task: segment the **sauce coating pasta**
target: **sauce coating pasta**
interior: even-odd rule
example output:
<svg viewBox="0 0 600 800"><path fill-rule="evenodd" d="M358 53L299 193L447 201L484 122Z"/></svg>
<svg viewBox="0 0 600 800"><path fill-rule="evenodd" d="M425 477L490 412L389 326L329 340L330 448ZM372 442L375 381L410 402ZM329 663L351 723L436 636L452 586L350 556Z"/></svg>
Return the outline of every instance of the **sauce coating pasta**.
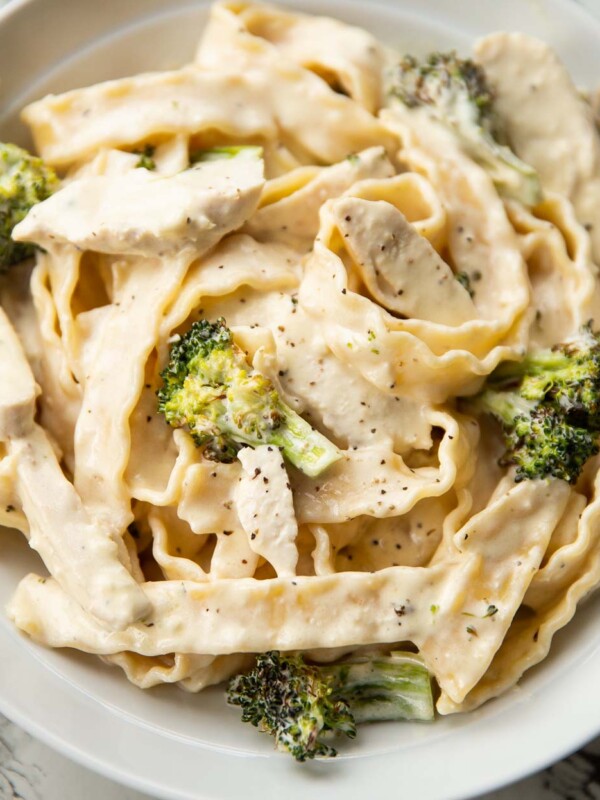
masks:
<svg viewBox="0 0 600 800"><path fill-rule="evenodd" d="M389 90L389 74L398 59L363 29L257 4L224 1L214 4L193 63L173 72L144 74L44 98L23 109L40 157L61 172L62 188L34 207L14 231L14 238L40 246L35 258L0 277L0 525L21 529L51 574L24 577L7 610L16 626L44 646L77 648L118 666L141 688L171 682L193 692L222 681L246 667L249 654L271 650L302 651L318 662L368 646L387 652L410 643L439 685L438 713L468 711L506 690L548 654L554 633L571 620L577 605L600 581L598 456L593 455L574 484L553 477L515 482L515 468L503 464L499 428L490 418L470 415L455 398L474 394L498 365L573 337L590 321L599 326L600 144L591 109L547 45L519 34L493 34L475 44L475 59L485 68L510 147L539 177L542 194L532 204L516 199L456 132L427 112L396 101ZM270 381L284 403L339 449L339 458L318 476L306 474L265 443L228 461L211 461L184 428L173 430L156 409L170 346L198 320L225 319L249 366ZM536 87L533 106L524 103L523 71Z"/></svg>

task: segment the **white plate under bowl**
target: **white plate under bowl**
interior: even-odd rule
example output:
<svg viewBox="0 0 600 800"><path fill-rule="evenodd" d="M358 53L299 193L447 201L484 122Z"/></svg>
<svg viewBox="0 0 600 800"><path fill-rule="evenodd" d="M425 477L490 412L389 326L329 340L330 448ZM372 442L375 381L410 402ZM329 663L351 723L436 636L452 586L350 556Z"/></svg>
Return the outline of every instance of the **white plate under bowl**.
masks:
<svg viewBox="0 0 600 800"><path fill-rule="evenodd" d="M300 766L273 750L270 739L239 723L237 710L227 708L219 688L192 697L170 686L143 692L128 684L121 672L84 655L43 650L16 633L0 614L0 710L42 740L76 760L112 778L158 797L212 800L265 800L269 798L303 800L318 793L332 800L360 800L397 793L425 800L467 798L515 780L564 756L600 732L600 597L595 597L579 611L574 622L556 637L550 657L523 680L520 687L469 715L441 719L432 724L381 724L363 728L358 741L345 745L339 759ZM183 0L26 0L9 4L0 14L0 139L27 140L15 117L17 109L41 95L144 70L172 68L190 59L207 11L205 4ZM521 30L542 37L556 48L581 86L593 86L599 75L600 25L569 0L393 0L361 3L348 0L297 0L294 5L307 11L334 15L368 28L385 41L413 53L452 46L466 51L475 37L498 29ZM41 570L36 557L16 534L0 531L0 608L6 604L20 578L29 570Z"/></svg>

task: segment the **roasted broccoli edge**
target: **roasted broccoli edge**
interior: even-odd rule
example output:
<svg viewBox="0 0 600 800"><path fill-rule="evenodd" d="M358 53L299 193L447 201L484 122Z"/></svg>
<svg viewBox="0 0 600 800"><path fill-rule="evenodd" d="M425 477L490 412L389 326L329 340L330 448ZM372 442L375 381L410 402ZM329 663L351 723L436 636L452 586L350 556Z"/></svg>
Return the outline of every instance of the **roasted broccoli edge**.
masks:
<svg viewBox="0 0 600 800"><path fill-rule="evenodd" d="M229 704L242 708L242 720L273 736L277 749L289 752L299 763L317 757L332 757L338 754L328 739L334 736L356 737L356 724L387 720L431 720L434 716L432 686L430 674L419 657L409 653L396 653L346 660L340 663L321 666L307 664L302 655L288 655L273 651L257 655L254 667L248 673L235 676L229 682L227 697Z"/></svg>

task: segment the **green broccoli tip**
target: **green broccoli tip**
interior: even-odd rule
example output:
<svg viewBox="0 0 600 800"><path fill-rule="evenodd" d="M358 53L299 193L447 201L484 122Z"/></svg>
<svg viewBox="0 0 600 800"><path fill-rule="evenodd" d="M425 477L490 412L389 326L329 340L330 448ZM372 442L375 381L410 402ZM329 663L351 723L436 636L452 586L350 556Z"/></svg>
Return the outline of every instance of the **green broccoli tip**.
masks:
<svg viewBox="0 0 600 800"><path fill-rule="evenodd" d="M156 147L150 144L146 144L143 148L134 150L131 153L138 155L139 158L135 165L136 168L143 168L149 171L154 171L156 168L156 164L154 157Z"/></svg>
<svg viewBox="0 0 600 800"><path fill-rule="evenodd" d="M34 254L35 248L34 244L15 242L12 238L12 232L16 225L23 220L31 208L36 204L48 198L59 186L59 181L54 171L39 158L32 155L25 150L13 144L0 143L0 274L6 272L11 266L20 262Z"/></svg>
<svg viewBox="0 0 600 800"><path fill-rule="evenodd" d="M341 451L282 401L272 382L249 365L243 352L236 344L223 318L214 323L204 320L195 322L187 333L172 346L169 363L161 374L163 385L158 391L159 409L172 427L187 427L198 446L202 446L206 457L213 460L231 462L243 446L273 445L281 449L287 459L308 476L317 476L341 457Z"/></svg>
<svg viewBox="0 0 600 800"><path fill-rule="evenodd" d="M319 756L335 756L338 752L322 738L323 734L344 734L352 739L356 736L356 723L389 720L432 720L434 715L431 678L421 659L411 653L393 653L388 656L378 655L322 666L308 665L301 656L288 656L273 651L257 656L254 668L246 674L238 675L230 680L227 695L228 703L242 707L242 720L274 736L277 748L288 752L299 762Z"/></svg>
<svg viewBox="0 0 600 800"><path fill-rule="evenodd" d="M391 74L389 84L389 95L409 109L426 108L431 116L451 130L468 154L487 170L500 193L530 206L535 205L542 199L540 182L536 171L518 158L508 145L505 130L495 108L493 90L482 67L471 60L459 58L455 52L431 54L422 62L411 56L405 56Z"/></svg>
<svg viewBox="0 0 600 800"><path fill-rule="evenodd" d="M231 146L224 146L198 149L191 152L190 159L191 164L208 162L226 159L238 158L251 159L259 159L263 157L263 149L261 146L247 145L233 145Z"/></svg>
<svg viewBox="0 0 600 800"><path fill-rule="evenodd" d="M483 390L476 396L466 401L467 410L490 413L502 423L507 451L502 463L517 465L516 481L553 476L575 484L588 459L598 453L597 435L600 427L600 340L589 324L584 326L577 337L552 348L531 352L520 362L504 362L490 376Z"/></svg>
<svg viewBox="0 0 600 800"><path fill-rule="evenodd" d="M466 97L473 106L472 114L480 121L493 119L493 92L487 81L483 68L471 60L459 58L454 50L448 53L432 52L421 62L413 56L404 56L399 62L394 82L390 88L391 93L399 99L410 109L426 105L436 106L448 103L451 99L450 94L459 93L462 98Z"/></svg>

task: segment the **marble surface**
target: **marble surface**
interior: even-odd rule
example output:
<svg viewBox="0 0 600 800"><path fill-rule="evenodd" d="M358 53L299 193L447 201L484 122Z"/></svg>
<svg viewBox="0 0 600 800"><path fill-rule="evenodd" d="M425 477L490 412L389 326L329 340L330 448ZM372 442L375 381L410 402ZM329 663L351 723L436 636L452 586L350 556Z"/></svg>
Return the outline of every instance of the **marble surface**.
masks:
<svg viewBox="0 0 600 800"><path fill-rule="evenodd" d="M0 800L101 800L152 800L148 796L120 786L68 760L33 738L0 714ZM477 800L582 800L600 800L600 737L575 754L539 773L504 789L484 795ZM600 0L577 0L596 14L600 16ZM9 0L0 0L1 7Z"/></svg>

